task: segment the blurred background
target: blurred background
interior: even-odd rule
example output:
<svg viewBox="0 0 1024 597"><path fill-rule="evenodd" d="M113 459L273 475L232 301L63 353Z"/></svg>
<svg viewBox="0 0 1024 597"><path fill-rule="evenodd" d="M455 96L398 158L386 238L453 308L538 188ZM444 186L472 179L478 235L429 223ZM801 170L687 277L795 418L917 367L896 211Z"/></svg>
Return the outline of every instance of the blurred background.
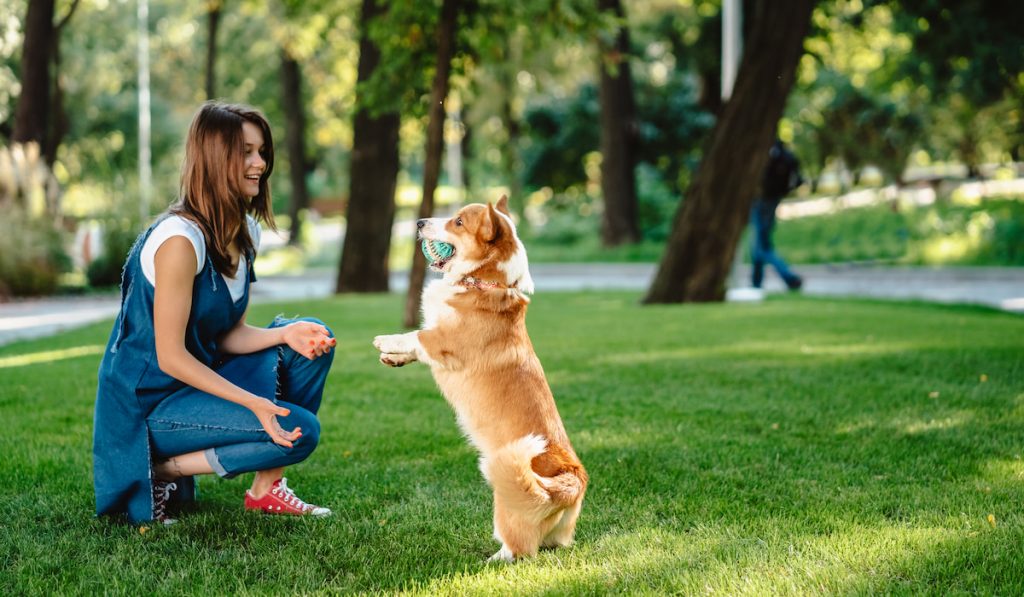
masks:
<svg viewBox="0 0 1024 597"><path fill-rule="evenodd" d="M413 266L412 220L426 213L448 214L460 205L508 194L533 262L660 262L687 234L724 239L722 259L699 266L728 270L734 254L745 257L743 230L757 181L751 181L776 133L797 153L806 183L782 204L776 244L790 262L1024 266L1024 121L1024 8L1008 1L944 3L930 0L828 0L790 3L729 0L445 0L427 1L343 0L5 0L0 12L0 298L84 292L116 286L131 241L176 198L184 132L198 105L208 98L247 103L264 110L274 129L277 158L272 185L278 234L265 233L258 273L325 270L339 292L388 291L388 272ZM699 172L709 180L743 179L708 199L694 183ZM781 111L740 109L777 96ZM744 136L743 117L764 122L763 131ZM772 62L773 47L798 47L789 67L785 53ZM701 160L724 145L733 162ZM685 202L706 202L709 210L686 212ZM733 211L728 223L707 213Z"/></svg>

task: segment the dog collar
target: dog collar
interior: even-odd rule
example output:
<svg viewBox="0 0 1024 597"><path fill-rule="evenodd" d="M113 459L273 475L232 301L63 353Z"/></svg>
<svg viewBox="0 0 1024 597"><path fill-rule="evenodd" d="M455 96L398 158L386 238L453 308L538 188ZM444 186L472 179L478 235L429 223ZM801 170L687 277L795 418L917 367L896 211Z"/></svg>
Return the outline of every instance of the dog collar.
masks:
<svg viewBox="0 0 1024 597"><path fill-rule="evenodd" d="M468 287L483 289L506 288L510 288L498 282L481 280L481 279L470 276L466 276L459 281L457 285Z"/></svg>

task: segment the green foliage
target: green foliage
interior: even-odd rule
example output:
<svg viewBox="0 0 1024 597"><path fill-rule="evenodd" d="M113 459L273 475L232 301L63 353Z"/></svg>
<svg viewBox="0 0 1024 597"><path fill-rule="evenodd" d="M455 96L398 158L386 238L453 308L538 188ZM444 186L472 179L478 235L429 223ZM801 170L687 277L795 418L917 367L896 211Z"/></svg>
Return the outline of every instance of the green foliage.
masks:
<svg viewBox="0 0 1024 597"><path fill-rule="evenodd" d="M913 221L916 242L910 253L910 260L927 264L942 263L953 263L963 265L991 265L1024 266L1024 200L989 200L979 205L961 205L956 203L938 206L917 215Z"/></svg>
<svg viewBox="0 0 1024 597"><path fill-rule="evenodd" d="M276 313L321 315L339 335L338 348L320 413L322 442L309 460L285 472L300 496L335 510L329 519L283 519L242 512L242 496L252 477L200 479L200 501L171 527L141 529L94 517L90 466L95 374L111 322L52 337L0 347L0 414L10 427L0 440L7 475L0 530L0 591L9 594L177 594L407 594L411 595L662 594L1020 594L1024 589L1024 528L1021 450L1024 319L988 310L914 304L784 298L755 305L730 304L642 307L635 293L539 293L531 304L527 322L569 434L591 478L574 546L509 566L483 562L493 552L491 495L476 466L476 457L423 365L387 370L378 363L369 339L398 329L402 296L384 295L252 306L248 321L267 324Z"/></svg>
<svg viewBox="0 0 1024 597"><path fill-rule="evenodd" d="M642 238L647 241L661 243L667 240L671 231L674 216L680 201L680 189L685 188L687 183L677 186L671 184L663 179L661 173L648 163L642 163L636 168L637 184L638 212L638 221Z"/></svg>
<svg viewBox="0 0 1024 597"><path fill-rule="evenodd" d="M780 221L775 236L776 245L788 261L795 263L823 263L857 261L887 261L919 265L961 265L1024 266L1024 201L1011 199L988 199L981 203L965 204L954 201L935 204L930 206L894 209L890 204L844 210L830 214Z"/></svg>
<svg viewBox="0 0 1024 597"><path fill-rule="evenodd" d="M699 108L693 85L679 73L672 73L664 80L654 80L639 73L634 79L634 90L637 107L637 124L636 159L655 168L666 185L681 192L698 160L700 144L713 123L713 117ZM553 98L529 107L524 115L530 142L523 151L523 184L529 188L550 187L557 192L587 180L584 159L586 155L599 149L599 120L600 110L597 87L590 82L582 86L568 99Z"/></svg>
<svg viewBox="0 0 1024 597"><path fill-rule="evenodd" d="M913 36L916 60L906 65L913 76L941 94L962 93L980 107L1002 99L1007 89L1020 89L1019 75L1024 71L1024 33L1020 25L1024 20L1024 5L1014 0L987 0L983 2L969 2L955 7L933 0L871 0L869 4L886 3L894 5L895 27Z"/></svg>
<svg viewBox="0 0 1024 597"><path fill-rule="evenodd" d="M49 218L31 216L15 206L7 206L4 217L0 219L0 299L15 296L31 296L51 294L57 289L60 274L70 269L70 260L64 251L62 231Z"/></svg>
<svg viewBox="0 0 1024 597"><path fill-rule="evenodd" d="M923 133L923 124L920 118L883 94L871 94L853 85L837 73L822 79L833 81L833 100L822 109L821 123L815 132L818 146L824 154L842 158L846 166L856 172L869 163L878 165L891 181L902 183L907 160L916 143Z"/></svg>
<svg viewBox="0 0 1024 597"><path fill-rule="evenodd" d="M575 95L567 100L549 99L544 103L528 107L524 116L529 142L521 153L524 166L522 175L524 184L527 188L549 187L558 192L587 180L587 176L584 166L584 156L597 150L599 145L599 129L597 125L600 110L597 88L594 84L587 84L580 87Z"/></svg>
<svg viewBox="0 0 1024 597"><path fill-rule="evenodd" d="M790 263L830 263L856 261L899 260L909 253L912 230L912 217L906 213L894 210L888 204L844 210L829 214L784 220L777 223L774 241L781 255Z"/></svg>

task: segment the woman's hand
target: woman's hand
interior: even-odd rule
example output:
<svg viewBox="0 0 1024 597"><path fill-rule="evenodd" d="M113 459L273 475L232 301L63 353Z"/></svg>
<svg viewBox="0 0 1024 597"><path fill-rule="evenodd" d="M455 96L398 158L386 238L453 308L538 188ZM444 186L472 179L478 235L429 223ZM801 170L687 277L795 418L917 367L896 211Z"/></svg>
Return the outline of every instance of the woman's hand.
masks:
<svg viewBox="0 0 1024 597"><path fill-rule="evenodd" d="M329 352L336 344L336 340L330 336L327 328L319 324L307 321L296 321L282 328L283 340L291 349L311 360Z"/></svg>
<svg viewBox="0 0 1024 597"><path fill-rule="evenodd" d="M286 416L290 415L290 410L280 406L265 398L257 398L249 407L257 417L264 429L276 444L289 448L293 447L293 442L299 439L302 435L301 428L297 427L290 431L285 431L281 426L277 418L279 416Z"/></svg>

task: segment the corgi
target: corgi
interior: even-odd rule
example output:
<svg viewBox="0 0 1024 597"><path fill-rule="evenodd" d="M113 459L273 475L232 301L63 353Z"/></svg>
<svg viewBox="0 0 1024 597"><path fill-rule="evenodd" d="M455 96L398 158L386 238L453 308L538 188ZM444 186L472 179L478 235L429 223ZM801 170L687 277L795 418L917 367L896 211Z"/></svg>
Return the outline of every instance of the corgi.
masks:
<svg viewBox="0 0 1024 597"><path fill-rule="evenodd" d="M539 548L571 545L589 478L567 435L541 365L526 330L525 315L535 286L529 273L526 252L509 212L505 195L495 204L469 204L450 218L419 219L417 226L420 240L447 242L455 251L433 254L430 267L444 274L425 288L422 295L423 324L420 330L403 334L377 336L373 343L383 364L396 368L417 360L428 365L443 395L454 410L459 426L480 455L479 468L493 490L494 537L502 546L488 561L509 561L535 555Z"/></svg>

